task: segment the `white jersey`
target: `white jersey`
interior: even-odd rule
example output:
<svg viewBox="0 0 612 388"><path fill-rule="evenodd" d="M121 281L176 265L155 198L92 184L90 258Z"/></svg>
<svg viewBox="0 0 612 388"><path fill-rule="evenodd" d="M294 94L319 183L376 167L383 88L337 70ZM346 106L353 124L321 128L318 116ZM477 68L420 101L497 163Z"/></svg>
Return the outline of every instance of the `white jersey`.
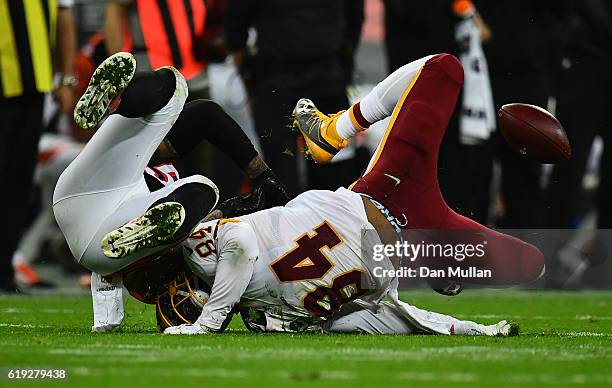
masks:
<svg viewBox="0 0 612 388"><path fill-rule="evenodd" d="M388 291L390 279L376 279L372 273L373 268L392 264L388 263L376 263L361 253L367 248L363 245L381 243L372 225L368 222L361 196L342 187L336 191L309 191L300 195L283 207L277 207L261 211L232 220L225 220L203 223L184 244L184 251L187 261L198 276L211 283L218 281L217 264L219 257L228 254L227 234L232 234L236 223L247 224L254 233L258 251L251 278L240 300L240 305L263 309L272 316L286 322L296 317L321 317L337 311L341 305L356 298L381 299ZM211 301L215 291L213 286Z"/></svg>

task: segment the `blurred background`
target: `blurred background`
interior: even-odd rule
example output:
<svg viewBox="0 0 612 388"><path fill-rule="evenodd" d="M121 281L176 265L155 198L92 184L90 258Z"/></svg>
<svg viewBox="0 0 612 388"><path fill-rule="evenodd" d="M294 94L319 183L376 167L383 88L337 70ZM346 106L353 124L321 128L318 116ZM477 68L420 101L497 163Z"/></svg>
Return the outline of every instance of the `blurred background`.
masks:
<svg viewBox="0 0 612 388"><path fill-rule="evenodd" d="M611 288L612 198L610 113L612 105L612 1L608 0L233 0L0 0L0 169L5 220L0 257L0 291L13 292L16 284L24 292L78 292L89 287L89 277L74 261L53 218L50 201L57 178L93 134L75 127L71 112L98 63L117 51L132 51L141 71L173 64L188 80L190 99L209 98L220 104L242 127L268 163L295 195L307 189L332 189L349 184L360 175L383 132L385 123L372 127L337 156L331 165L317 166L303 158L303 140L289 129L289 117L297 99L311 97L322 111L332 113L348 108L397 67L432 53L447 52L458 56L465 67L466 86L444 140L439 161L439 180L446 200L456 211L491 227L504 229L539 246L547 257L547 274L534 286L552 289ZM513 102L535 104L555 114L563 125L572 145L573 159L553 166L527 161L506 146L497 128L495 113L500 106ZM184 163L185 172L207 174L220 187L223 200L249 188L248 182L228 158L204 142Z"/></svg>

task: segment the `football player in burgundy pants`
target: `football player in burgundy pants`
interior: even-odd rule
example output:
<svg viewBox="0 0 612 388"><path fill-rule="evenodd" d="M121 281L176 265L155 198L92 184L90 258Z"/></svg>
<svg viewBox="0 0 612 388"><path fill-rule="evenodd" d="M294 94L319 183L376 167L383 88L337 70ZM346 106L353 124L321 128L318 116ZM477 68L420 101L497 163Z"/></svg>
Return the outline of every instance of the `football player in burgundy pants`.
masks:
<svg viewBox="0 0 612 388"><path fill-rule="evenodd" d="M169 334L202 334L221 331L237 304L270 313L272 329L285 326L281 322L304 317L332 332L339 313L351 322L338 331L359 331L359 324L377 320L372 314L382 314L380 321L399 322L380 332L410 333L415 330L443 334L510 335L512 327L504 321L488 326L422 310L397 299L397 277L377 275L376 268L395 269L402 264L390 256L377 263L364 253L372 246L382 244L388 231L428 229L477 231L489 244L482 261L494 272L483 284L516 284L537 278L544 270L542 253L536 248L513 237L497 233L453 212L445 203L438 188L436 173L437 151L463 81L462 67L455 57L445 54L426 57L400 68L375 87L360 103L337 115L325 116L308 100L299 100L293 115L315 161L328 162L350 137L375 122L391 116L389 126L365 173L348 189L304 192L286 205L235 218L207 221L218 200L218 189L209 179L198 175L181 179L153 193L142 184L142 170L182 112L187 92L183 77L173 68L157 70L153 79L133 78L134 58L121 52L106 60L92 78L88 91L75 109L75 119L85 128L98 122L113 98L127 86L116 114L110 116L59 181L54 198L54 212L73 252L83 265L102 275L118 274L149 258L162 255L181 243L186 261L196 274L211 285L210 295L196 321L165 329ZM123 309L121 298L115 292L94 300L94 330L108 331L121 322ZM161 100L142 111L133 106L130 94L140 81L160 89ZM376 231L364 239L364 230ZM392 302L381 302L387 295Z"/></svg>

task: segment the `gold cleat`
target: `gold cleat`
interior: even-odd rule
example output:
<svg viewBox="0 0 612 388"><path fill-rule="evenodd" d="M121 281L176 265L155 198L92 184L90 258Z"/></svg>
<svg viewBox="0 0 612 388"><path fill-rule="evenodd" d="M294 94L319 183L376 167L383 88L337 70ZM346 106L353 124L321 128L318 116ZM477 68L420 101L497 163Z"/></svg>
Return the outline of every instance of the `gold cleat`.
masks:
<svg viewBox="0 0 612 388"><path fill-rule="evenodd" d="M339 112L328 116L322 113L314 104L310 99L302 98L297 103L292 115L294 120L293 125L303 134L306 144L306 148L305 153L307 158L310 158L316 162L322 164L329 163L332 159L340 150L348 145L348 140L341 138L336 131L336 123L338 118L344 111Z"/></svg>

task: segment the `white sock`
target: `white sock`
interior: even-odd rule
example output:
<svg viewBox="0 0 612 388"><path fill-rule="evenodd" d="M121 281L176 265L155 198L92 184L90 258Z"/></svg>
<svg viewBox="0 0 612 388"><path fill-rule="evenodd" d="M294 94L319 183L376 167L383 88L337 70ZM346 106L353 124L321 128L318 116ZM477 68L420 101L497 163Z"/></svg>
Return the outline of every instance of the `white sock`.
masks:
<svg viewBox="0 0 612 388"><path fill-rule="evenodd" d="M347 110L341 114L336 123L336 130L339 136L347 140L353 137L358 131L358 130L353 124L351 120L349 111Z"/></svg>
<svg viewBox="0 0 612 388"><path fill-rule="evenodd" d="M390 116L406 90L413 81L423 66L432 56L428 56L412 62L399 68L378 84L360 101L360 111L364 118L371 124Z"/></svg>
<svg viewBox="0 0 612 388"><path fill-rule="evenodd" d="M399 68L378 84L359 102L359 109L363 117L368 123L372 124L390 116L406 90L417 75L422 67L432 56L428 56L410 63ZM353 123L350 116L350 109L341 114L336 123L336 130L339 136L347 140L364 128L357 128Z"/></svg>

